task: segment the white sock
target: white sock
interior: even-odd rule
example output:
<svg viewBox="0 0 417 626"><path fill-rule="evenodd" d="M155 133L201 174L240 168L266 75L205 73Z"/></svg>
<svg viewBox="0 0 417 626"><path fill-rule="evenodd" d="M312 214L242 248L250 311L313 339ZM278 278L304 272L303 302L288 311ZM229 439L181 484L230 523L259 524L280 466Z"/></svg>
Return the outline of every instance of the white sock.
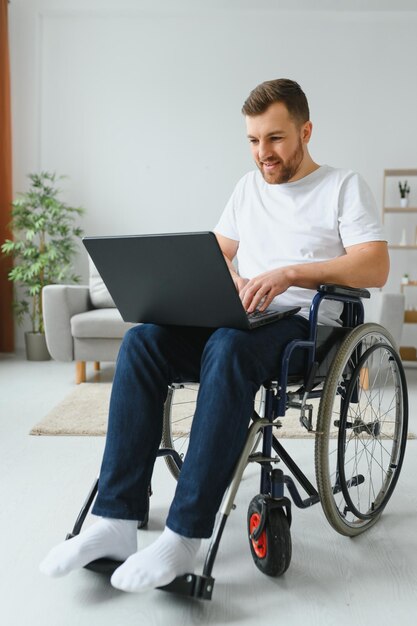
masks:
<svg viewBox="0 0 417 626"><path fill-rule="evenodd" d="M123 561L136 552L137 548L137 521L102 518L84 532L70 539L63 542L52 549L40 565L40 571L45 574L54 577L64 576L74 569L83 567L92 561L105 557L117 560Z"/></svg>
<svg viewBox="0 0 417 626"><path fill-rule="evenodd" d="M111 584L120 590L134 592L144 591L168 584L177 576L194 571L197 553L202 539L184 537L166 527L163 533L153 544L131 556L115 571L111 579Z"/></svg>

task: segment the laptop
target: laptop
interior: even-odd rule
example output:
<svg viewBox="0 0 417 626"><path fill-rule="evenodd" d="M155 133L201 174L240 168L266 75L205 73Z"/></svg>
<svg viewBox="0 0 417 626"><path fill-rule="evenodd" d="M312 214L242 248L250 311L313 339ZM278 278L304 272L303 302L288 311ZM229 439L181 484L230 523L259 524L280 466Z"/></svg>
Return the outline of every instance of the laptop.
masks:
<svg viewBox="0 0 417 626"><path fill-rule="evenodd" d="M213 328L226 327L241 329L252 329L297 313L301 307L272 306L264 312L257 311L249 316L243 307L226 262L213 232L95 237L84 237L83 242L125 322L143 322L167 325L209 327Z"/></svg>

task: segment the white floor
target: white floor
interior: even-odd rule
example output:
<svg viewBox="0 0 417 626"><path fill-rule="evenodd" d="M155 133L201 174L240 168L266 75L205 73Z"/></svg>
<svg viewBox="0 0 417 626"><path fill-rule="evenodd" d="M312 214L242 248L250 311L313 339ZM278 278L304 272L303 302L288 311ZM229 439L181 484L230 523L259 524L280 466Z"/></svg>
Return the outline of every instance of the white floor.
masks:
<svg viewBox="0 0 417 626"><path fill-rule="evenodd" d="M70 391L73 385L74 365L53 362L28 363L21 357L0 355L0 464L1 488L0 533L1 541L0 588L0 622L8 626L137 626L141 624L184 626L195 624L239 624L250 626L260 623L294 625L386 625L395 623L407 626L416 623L417 595L417 441L410 441L400 481L389 505L380 522L367 533L353 540L340 536L327 525L319 505L307 510L293 509L293 558L288 572L281 579L268 579L256 569L251 559L246 532L246 507L258 488L258 472L255 467L247 470L236 501L237 507L227 524L213 574L216 580L212 602L196 601L159 591L138 595L115 591L105 578L84 570L73 573L65 579L49 579L38 573L38 563L52 545L65 538L72 525L99 467L104 442L103 438L35 437L27 435L30 428ZM150 528L139 533L139 544L145 545L154 539L163 527L166 513L175 485L162 460L158 460L154 476ZM289 441L288 449L296 457L304 471L313 479L313 449L311 441ZM417 370L408 370L411 412L411 430L417 433L417 419L413 412L417 401ZM112 376L112 368L108 365L102 374L105 380Z"/></svg>

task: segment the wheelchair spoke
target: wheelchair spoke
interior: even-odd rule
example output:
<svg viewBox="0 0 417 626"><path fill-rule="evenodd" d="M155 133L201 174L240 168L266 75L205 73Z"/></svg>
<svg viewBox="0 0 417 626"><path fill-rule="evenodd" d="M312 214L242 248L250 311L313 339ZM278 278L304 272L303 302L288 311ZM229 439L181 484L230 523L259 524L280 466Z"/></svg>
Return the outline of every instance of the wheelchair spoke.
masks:
<svg viewBox="0 0 417 626"><path fill-rule="evenodd" d="M190 414L183 417L177 418L172 420L173 425L174 424L177 424L188 419L190 419L193 417L193 413L190 413Z"/></svg>
<svg viewBox="0 0 417 626"><path fill-rule="evenodd" d="M371 323L355 329L345 341L339 359L335 359L330 379L326 381L319 411L317 431L323 432L323 436L316 438L316 471L320 496L324 510L331 524L341 533L351 535L361 532L375 522L390 496L397 480L404 453L407 424L407 407L405 379L401 363L384 329ZM335 438L334 426L337 430Z"/></svg>
<svg viewBox="0 0 417 626"><path fill-rule="evenodd" d="M163 429L162 442L163 447L175 449L183 460L187 452L190 432L198 393L198 384L182 384L172 386L169 390L164 409ZM180 471L173 459L166 455L165 459L169 469L174 478L178 478Z"/></svg>
<svg viewBox="0 0 417 626"><path fill-rule="evenodd" d="M191 429L196 407L199 387L198 383L176 384L169 387L167 397L164 408L162 442L162 448L174 449L183 460L187 453ZM180 469L171 456L165 456L165 460L171 473L176 479L179 477ZM255 402L255 409L260 414L262 414L263 397L261 391L257 396Z"/></svg>

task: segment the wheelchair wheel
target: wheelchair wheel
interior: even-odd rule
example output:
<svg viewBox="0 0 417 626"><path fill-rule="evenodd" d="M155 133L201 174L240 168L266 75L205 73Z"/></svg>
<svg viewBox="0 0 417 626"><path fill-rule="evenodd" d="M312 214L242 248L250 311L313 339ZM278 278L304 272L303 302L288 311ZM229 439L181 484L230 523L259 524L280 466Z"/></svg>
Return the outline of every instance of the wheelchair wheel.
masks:
<svg viewBox="0 0 417 626"><path fill-rule="evenodd" d="M163 420L162 447L171 448L177 451L183 460L187 452L192 421L194 415L198 389L198 383L191 383L189 384L173 385L169 387L167 398L165 402ZM176 464L171 456L165 456L165 461L171 473L175 479L178 479L180 471Z"/></svg>
<svg viewBox="0 0 417 626"><path fill-rule="evenodd" d="M336 531L347 536L354 536L363 532L377 521L393 492L400 473L405 451L408 420L408 405L405 375L393 338L384 328L376 324L366 323L352 330L344 340L334 359L325 382L318 412L315 451L316 478L322 507L329 522Z"/></svg>
<svg viewBox="0 0 417 626"><path fill-rule="evenodd" d="M252 533L258 528L261 523L262 515L262 496L258 495L251 500L248 510L248 532L250 548L253 560L257 568L263 573L267 575L277 577L283 574L288 568L290 564L292 552L292 547L289 523L287 518L282 508L267 508L265 515L264 527L258 539L252 538Z"/></svg>
<svg viewBox="0 0 417 626"><path fill-rule="evenodd" d="M163 422L163 428L161 446L165 448L171 448L177 451L181 458L184 459L188 448L190 432L196 405L199 383L185 383L183 384L174 384L169 387L167 396L164 407ZM164 457L169 470L174 478L178 479L180 471L176 464L171 456ZM264 403L263 387L257 394L255 402L255 410L261 416L263 415ZM261 437L261 432L254 446L254 451L258 444Z"/></svg>

